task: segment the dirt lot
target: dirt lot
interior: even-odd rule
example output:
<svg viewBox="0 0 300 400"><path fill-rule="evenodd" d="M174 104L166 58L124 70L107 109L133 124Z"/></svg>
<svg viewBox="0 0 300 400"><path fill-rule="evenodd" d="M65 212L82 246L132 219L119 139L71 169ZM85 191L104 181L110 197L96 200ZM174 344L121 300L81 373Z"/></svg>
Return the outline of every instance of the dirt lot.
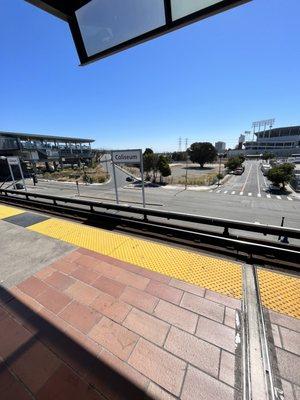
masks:
<svg viewBox="0 0 300 400"><path fill-rule="evenodd" d="M213 184L217 181L216 177L219 171L219 163L210 164L206 164L204 168L202 169L199 164L189 163L186 169L186 163L175 163L170 165L172 175L163 179L164 182L168 184L185 184L186 176L186 171L187 169L187 181L188 185L209 185ZM139 169L137 168L125 166L124 168L134 175L139 177ZM221 165L221 174L224 170L224 165ZM158 174L157 181L159 181L159 172Z"/></svg>
<svg viewBox="0 0 300 400"><path fill-rule="evenodd" d="M84 170L79 168L66 168L53 172L44 172L41 176L45 179L61 181L66 182L74 182L77 180L80 182L97 183L101 183L105 182L108 178L107 174L101 166L94 167L96 168L89 167L89 168L85 167Z"/></svg>

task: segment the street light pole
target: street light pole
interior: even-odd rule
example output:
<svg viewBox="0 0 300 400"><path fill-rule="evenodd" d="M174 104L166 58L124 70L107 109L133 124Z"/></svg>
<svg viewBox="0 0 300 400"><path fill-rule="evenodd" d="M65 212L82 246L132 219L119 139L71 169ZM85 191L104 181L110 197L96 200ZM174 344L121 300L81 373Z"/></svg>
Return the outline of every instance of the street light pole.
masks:
<svg viewBox="0 0 300 400"><path fill-rule="evenodd" d="M188 138L185 139L186 156L186 166L185 181L185 190L187 190L187 186L188 174L188 154L187 150L188 144Z"/></svg>
<svg viewBox="0 0 300 400"><path fill-rule="evenodd" d="M219 158L219 166L218 181L218 186L220 186L220 182L221 168L221 160L222 154L218 154Z"/></svg>

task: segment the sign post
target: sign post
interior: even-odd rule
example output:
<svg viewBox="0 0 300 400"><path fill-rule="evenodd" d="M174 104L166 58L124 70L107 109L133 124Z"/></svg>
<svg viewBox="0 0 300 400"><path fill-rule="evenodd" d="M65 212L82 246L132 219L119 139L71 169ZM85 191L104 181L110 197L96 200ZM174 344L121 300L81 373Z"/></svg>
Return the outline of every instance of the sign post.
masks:
<svg viewBox="0 0 300 400"><path fill-rule="evenodd" d="M115 188L116 200L117 204L119 204L118 189L117 186L116 173L115 169L115 165L114 161L112 162L113 166L113 170L114 184ZM113 161L113 155L111 156L112 158Z"/></svg>
<svg viewBox="0 0 300 400"><path fill-rule="evenodd" d="M135 149L131 150L123 150L111 151L111 156L113 167L113 172L115 185L116 199L118 205L119 201L117 185L116 179L115 164L140 164L141 177L142 189L143 207L145 208L146 204L145 203L145 199L144 176L143 163L142 150L140 149Z"/></svg>
<svg viewBox="0 0 300 400"><path fill-rule="evenodd" d="M14 189L16 190L16 183L12 168L12 166L16 165L20 168L19 169L23 183L23 185L26 192L27 190L27 189L23 173L21 166L19 157L7 157L7 160L9 168L13 182Z"/></svg>
<svg viewBox="0 0 300 400"><path fill-rule="evenodd" d="M143 207L144 209L146 205L145 204L145 196L144 179L144 170L143 161L142 150L140 150L140 160L141 158L140 165L142 186L142 195L143 203Z"/></svg>

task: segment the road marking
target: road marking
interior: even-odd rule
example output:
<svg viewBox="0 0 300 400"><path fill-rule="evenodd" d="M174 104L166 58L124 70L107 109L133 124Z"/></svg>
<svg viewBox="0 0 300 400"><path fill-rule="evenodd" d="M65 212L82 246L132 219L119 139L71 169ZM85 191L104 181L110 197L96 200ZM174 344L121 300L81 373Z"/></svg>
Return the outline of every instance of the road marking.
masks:
<svg viewBox="0 0 300 400"><path fill-rule="evenodd" d="M269 194L267 194L267 198L271 198L271 195Z"/></svg>
<svg viewBox="0 0 300 400"><path fill-rule="evenodd" d="M258 197L261 197L260 183L259 180L259 164L257 164L257 177L258 191Z"/></svg>
<svg viewBox="0 0 300 400"><path fill-rule="evenodd" d="M225 192L224 190L224 194L227 194L228 193L227 189Z"/></svg>
<svg viewBox="0 0 300 400"><path fill-rule="evenodd" d="M280 200L282 199L281 196L277 195L276 198Z"/></svg>
<svg viewBox="0 0 300 400"><path fill-rule="evenodd" d="M210 193L214 191L212 190L209 191Z"/></svg>
<svg viewBox="0 0 300 400"><path fill-rule="evenodd" d="M235 191L232 191L231 194L234 195L235 193Z"/></svg>
<svg viewBox="0 0 300 400"><path fill-rule="evenodd" d="M243 195L244 192L242 191L238 194Z"/></svg>
<svg viewBox="0 0 300 400"><path fill-rule="evenodd" d="M248 193L248 196L252 196L252 193Z"/></svg>
<svg viewBox="0 0 300 400"><path fill-rule="evenodd" d="M245 182L241 190L243 192L244 191L248 180L252 169L252 165L254 164L251 164L247 177Z"/></svg>
<svg viewBox="0 0 300 400"><path fill-rule="evenodd" d="M216 193L220 193L221 191L222 190L217 190Z"/></svg>
<svg viewBox="0 0 300 400"><path fill-rule="evenodd" d="M287 197L288 200L292 201L294 200L290 197Z"/></svg>
<svg viewBox="0 0 300 400"><path fill-rule="evenodd" d="M263 178L266 189L268 186L265 176L263 174Z"/></svg>

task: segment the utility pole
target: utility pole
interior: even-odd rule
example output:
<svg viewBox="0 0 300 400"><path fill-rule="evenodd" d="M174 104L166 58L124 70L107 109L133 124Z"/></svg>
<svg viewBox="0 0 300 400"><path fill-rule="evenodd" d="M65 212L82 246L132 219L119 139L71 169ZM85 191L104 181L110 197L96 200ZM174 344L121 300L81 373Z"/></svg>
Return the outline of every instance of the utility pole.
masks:
<svg viewBox="0 0 300 400"><path fill-rule="evenodd" d="M218 154L219 158L219 166L218 181L218 186L220 186L220 182L221 168L221 160L222 154Z"/></svg>
<svg viewBox="0 0 300 400"><path fill-rule="evenodd" d="M182 139L180 136L178 141L179 145L179 152L183 151L182 150Z"/></svg>
<svg viewBox="0 0 300 400"><path fill-rule="evenodd" d="M185 143L186 159L186 167L185 182L185 190L187 190L187 186L188 174L188 150L187 152L188 146L188 138L185 139Z"/></svg>

